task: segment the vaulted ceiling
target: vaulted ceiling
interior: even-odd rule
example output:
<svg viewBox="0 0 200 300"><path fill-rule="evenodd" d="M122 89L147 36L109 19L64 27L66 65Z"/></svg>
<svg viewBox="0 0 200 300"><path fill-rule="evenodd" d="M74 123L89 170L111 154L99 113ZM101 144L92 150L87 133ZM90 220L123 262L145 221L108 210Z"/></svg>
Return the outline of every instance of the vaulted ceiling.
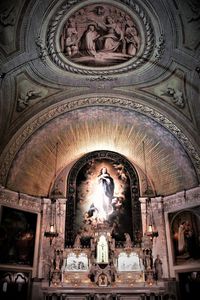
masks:
<svg viewBox="0 0 200 300"><path fill-rule="evenodd" d="M0 152L0 183L10 189L37 196L47 196L55 178L55 146L58 142L57 174L66 182L67 175L73 164L85 154L98 150L107 150L117 152L126 157L135 167L140 177L141 195L144 195L144 175L148 178L156 195L167 195L199 185L200 167L200 100L199 96L200 76L200 41L199 37L200 21L200 5L198 0L186 0L157 1L147 0L139 1L117 0L89 1L68 0L62 1L20 0L4 1L0 3L0 51L1 71ZM124 55L119 51L105 54L105 50L96 44L98 54L93 57L90 52L83 60L83 51L80 56L66 54L62 44L64 37L64 29L72 28L71 18L78 34L83 35L83 24L89 25L91 21L97 25L105 20L109 13L123 33L133 30L130 20L134 20L137 31L138 45L136 55L126 48L128 54ZM145 167L143 145L145 145L146 166ZM65 196L65 184L60 192Z"/></svg>

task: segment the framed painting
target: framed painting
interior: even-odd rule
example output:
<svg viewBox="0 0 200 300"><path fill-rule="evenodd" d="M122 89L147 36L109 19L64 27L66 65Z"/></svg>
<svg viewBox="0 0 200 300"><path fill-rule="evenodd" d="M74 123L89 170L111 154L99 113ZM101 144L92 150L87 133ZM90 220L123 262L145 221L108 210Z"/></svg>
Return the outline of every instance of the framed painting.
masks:
<svg viewBox="0 0 200 300"><path fill-rule="evenodd" d="M180 299L185 300L191 299L195 300L199 299L200 287L200 272L198 269L197 271L187 272L182 272L178 273L179 289L179 295Z"/></svg>
<svg viewBox="0 0 200 300"><path fill-rule="evenodd" d="M1 209L0 228L0 264L14 264L27 265L32 266L33 264L34 251L35 241L36 225L37 221L37 214L8 207L2 205Z"/></svg>
<svg viewBox="0 0 200 300"><path fill-rule="evenodd" d="M173 250L174 264L181 265L179 264L184 264L200 260L200 242L199 238L200 232L200 207L194 207L196 208L187 209L172 213L169 214L169 218L170 230L172 246Z"/></svg>
<svg viewBox="0 0 200 300"><path fill-rule="evenodd" d="M123 158L112 152L101 151L92 153L78 162L72 169L69 175L68 188L68 195L66 223L66 245L73 244L77 234L81 235L81 243L87 247L87 241L91 236L92 232L91 228L96 229L98 225L105 224L110 228L110 231L117 244L125 243L125 233L129 234L132 241L135 239L134 233L141 229L141 220L139 196L139 187L138 178L136 172L130 164Z"/></svg>

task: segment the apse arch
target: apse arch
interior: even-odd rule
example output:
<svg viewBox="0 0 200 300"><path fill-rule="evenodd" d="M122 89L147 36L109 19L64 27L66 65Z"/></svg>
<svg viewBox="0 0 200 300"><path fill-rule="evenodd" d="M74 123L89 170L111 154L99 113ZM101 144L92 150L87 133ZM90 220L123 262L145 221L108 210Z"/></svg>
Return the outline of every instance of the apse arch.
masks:
<svg viewBox="0 0 200 300"><path fill-rule="evenodd" d="M62 170L68 165L77 160L84 154L94 150L103 149L114 151L116 150L126 156L136 166L138 165L140 169L144 170L144 165L141 150L142 150L141 141L149 136L150 143L155 141L163 145L163 151L168 145L168 137L171 141L171 145L168 153L163 153L163 159L158 162L157 167L147 156L147 164L151 169L148 168L148 177L154 180L154 184L157 194L168 195L186 188L188 189L198 184L198 177L200 170L199 165L200 159L195 142L190 139L189 133L181 130L181 127L154 108L140 103L138 99L120 95L90 95L81 96L63 100L42 111L23 125L16 133L5 148L0 157L0 181L2 185L13 190L22 192L33 195L47 196L50 185L54 177L54 170L52 162L56 160L52 149L59 140L63 143L60 155L60 164L58 164L58 170ZM111 147L100 147L94 146L94 139L90 136L94 130L98 120L99 126L96 132L95 143L98 138L98 134L102 133L108 136L108 129L110 130L109 137L112 141ZM174 151L182 153L182 159L186 162L186 166L183 170L183 164L179 162L179 154ZM168 156L169 158L167 163L175 163L171 168L166 163L163 170L161 163L164 163ZM156 142L152 149L151 156L158 157L159 153L155 153ZM156 127L160 127L162 134L155 136L155 131ZM89 136L90 147L82 143L84 137L87 141ZM139 129L135 133L132 123L139 125ZM108 128L105 128L103 123L105 118L109 124ZM145 133L149 128L152 123L151 135ZM128 138L119 140L123 132ZM53 130L57 130L58 126L60 129L54 135ZM135 122L139 116L142 122ZM129 124L127 124L127 113L129 116ZM21 165L27 163L22 171ZM174 183L175 174L177 179L175 186ZM178 146L177 151L174 147L174 143ZM156 172L150 173L153 167ZM31 158L34 156L35 166ZM70 157L66 150L70 150ZM62 132L66 133L68 129L67 135L63 135ZM29 186L30 178L32 186ZM90 123L87 122L90 116ZM71 124L72 119L74 121L72 126ZM162 174L166 170L167 174ZM39 168L38 162L41 162ZM144 133L141 137L142 130Z"/></svg>
<svg viewBox="0 0 200 300"><path fill-rule="evenodd" d="M93 226L97 226L106 222L112 227L112 234L118 242L124 241L124 233L129 233L135 244L139 235L141 235L142 226L141 221L141 212L139 199L140 195L139 178L135 167L131 164L127 158L116 152L103 150L91 152L80 158L73 166L68 174L67 183L67 191L65 239L65 243L68 247L73 245L75 238L78 233L84 238L90 237L90 230L89 225ZM102 187L106 195L102 200L102 190L99 194L99 183L101 176L99 171L106 167L107 173L112 180L114 185L112 196L108 199L107 197L111 187L105 187L106 182ZM101 210L109 212L104 215ZM110 181L111 179L104 179Z"/></svg>

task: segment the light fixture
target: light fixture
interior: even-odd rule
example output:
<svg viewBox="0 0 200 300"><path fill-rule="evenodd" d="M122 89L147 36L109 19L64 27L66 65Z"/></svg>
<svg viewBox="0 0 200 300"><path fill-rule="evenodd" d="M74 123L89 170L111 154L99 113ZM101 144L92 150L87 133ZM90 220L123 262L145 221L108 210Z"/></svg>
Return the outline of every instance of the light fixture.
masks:
<svg viewBox="0 0 200 300"><path fill-rule="evenodd" d="M155 225L151 203L151 197L149 196L153 195L152 190L149 186L149 184L147 176L146 158L145 155L145 148L144 141L142 142L143 146L143 152L144 164L145 178L146 186L145 195L147 196L146 201L146 235L150 237L152 240L154 237L158 237L158 232Z"/></svg>
<svg viewBox="0 0 200 300"><path fill-rule="evenodd" d="M51 197L51 202L50 209L51 211L50 215L50 219L49 230L45 231L44 234L45 237L49 238L50 244L51 245L54 238L58 236L58 234L56 226L56 199L55 197ZM58 147L58 143L56 143L56 147L55 164L54 181L55 182L56 177L57 165Z"/></svg>
<svg viewBox="0 0 200 300"><path fill-rule="evenodd" d="M147 198L146 203L146 235L150 237L152 240L154 237L158 237L158 231L155 224L154 220L152 207L151 204L151 198Z"/></svg>
<svg viewBox="0 0 200 300"><path fill-rule="evenodd" d="M44 232L44 236L48 238L49 238L50 244L51 245L54 238L58 236L58 233L56 227L56 220L55 216L56 212L56 199L54 198L51 199L51 204L50 209L51 207L51 212L50 221L49 230Z"/></svg>

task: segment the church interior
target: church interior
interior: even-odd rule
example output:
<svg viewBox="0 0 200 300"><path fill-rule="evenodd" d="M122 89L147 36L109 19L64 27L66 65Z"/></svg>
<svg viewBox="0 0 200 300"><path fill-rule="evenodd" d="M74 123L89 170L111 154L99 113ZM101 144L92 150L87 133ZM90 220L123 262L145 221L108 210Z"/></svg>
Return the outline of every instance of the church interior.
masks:
<svg viewBox="0 0 200 300"><path fill-rule="evenodd" d="M180 300L197 299L200 291L200 65L200 0L41 0L2 0L0 4L0 226L0 300Z"/></svg>

